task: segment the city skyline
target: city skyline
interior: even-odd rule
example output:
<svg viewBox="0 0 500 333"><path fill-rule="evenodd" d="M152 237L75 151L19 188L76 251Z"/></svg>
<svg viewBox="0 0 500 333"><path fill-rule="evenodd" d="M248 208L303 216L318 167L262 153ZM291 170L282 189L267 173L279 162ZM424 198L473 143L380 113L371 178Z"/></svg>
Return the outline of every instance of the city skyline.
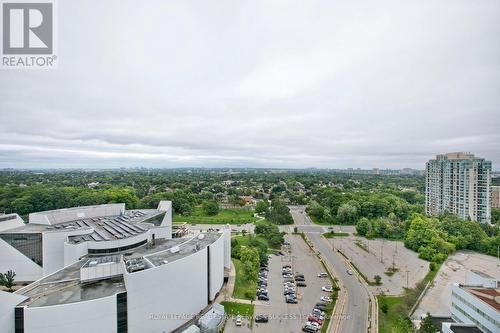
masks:
<svg viewBox="0 0 500 333"><path fill-rule="evenodd" d="M425 162L438 153L469 150L499 166L500 82L500 2L449 1L422 1L412 5L395 1L353 3L345 0L333 3L311 2L236 3L228 1L207 4L178 1L162 3L156 1L112 3L93 1L83 3L59 2L57 10L58 69L46 70L2 70L0 77L0 168L239 167L279 168L424 168Z"/></svg>

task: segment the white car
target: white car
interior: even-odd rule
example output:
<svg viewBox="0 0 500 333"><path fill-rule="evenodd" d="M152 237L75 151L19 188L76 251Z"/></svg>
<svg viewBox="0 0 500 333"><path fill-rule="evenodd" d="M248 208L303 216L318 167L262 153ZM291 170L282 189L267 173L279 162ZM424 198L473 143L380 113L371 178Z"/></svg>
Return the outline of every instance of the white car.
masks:
<svg viewBox="0 0 500 333"><path fill-rule="evenodd" d="M352 270L348 269L346 272L348 273L346 274L352 275L353 275L353 274Z"/></svg>
<svg viewBox="0 0 500 333"><path fill-rule="evenodd" d="M236 326L242 326L242 319L241 315L238 315L236 318Z"/></svg>
<svg viewBox="0 0 500 333"><path fill-rule="evenodd" d="M322 291L327 292L333 292L333 288L330 286L323 286L322 289Z"/></svg>
<svg viewBox="0 0 500 333"><path fill-rule="evenodd" d="M325 278L329 276L328 275L326 272L322 272L318 274L317 277L321 278Z"/></svg>
<svg viewBox="0 0 500 333"><path fill-rule="evenodd" d="M320 299L321 301L326 302L332 302L332 298L328 296L321 296Z"/></svg>

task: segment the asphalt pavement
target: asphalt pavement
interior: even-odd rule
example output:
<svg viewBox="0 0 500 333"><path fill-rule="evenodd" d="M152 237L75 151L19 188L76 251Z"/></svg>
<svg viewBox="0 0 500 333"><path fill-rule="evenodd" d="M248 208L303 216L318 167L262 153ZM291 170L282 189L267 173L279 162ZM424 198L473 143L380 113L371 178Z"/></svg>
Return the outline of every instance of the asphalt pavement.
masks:
<svg viewBox="0 0 500 333"><path fill-rule="evenodd" d="M333 251L329 243L322 239L321 232L326 231L325 227L312 225L312 223L303 209L291 209L295 224L303 226L298 229L304 232L313 244L316 249L321 252L330 263L335 275L338 279L340 284L343 285L347 292L347 298L343 310L340 323L339 332L346 333L351 333L356 332L362 333L367 332L368 326L369 298L368 292L356 276L347 274L347 270L350 269L345 262L343 257L338 253Z"/></svg>

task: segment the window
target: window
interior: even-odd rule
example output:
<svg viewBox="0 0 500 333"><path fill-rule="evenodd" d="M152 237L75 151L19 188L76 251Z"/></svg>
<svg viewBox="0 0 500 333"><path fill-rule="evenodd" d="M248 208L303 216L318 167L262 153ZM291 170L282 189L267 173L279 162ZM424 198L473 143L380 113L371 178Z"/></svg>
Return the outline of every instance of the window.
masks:
<svg viewBox="0 0 500 333"><path fill-rule="evenodd" d="M42 246L42 233L3 233L5 234L0 234L0 238L6 242L24 255L39 265L43 267Z"/></svg>

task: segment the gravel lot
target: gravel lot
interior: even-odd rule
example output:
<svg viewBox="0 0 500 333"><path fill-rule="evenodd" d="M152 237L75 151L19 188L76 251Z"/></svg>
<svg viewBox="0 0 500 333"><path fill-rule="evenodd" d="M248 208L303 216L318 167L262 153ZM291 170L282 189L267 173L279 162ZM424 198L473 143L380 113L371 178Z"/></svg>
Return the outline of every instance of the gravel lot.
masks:
<svg viewBox="0 0 500 333"><path fill-rule="evenodd" d="M442 266L433 284L425 295L413 316L414 319L419 319L421 314L428 312L434 315L439 315L448 316L452 313L450 311L451 301L451 288L453 283L466 283L467 272L472 269L484 272L500 281L500 262L497 258L469 251L459 251L449 257Z"/></svg>
<svg viewBox="0 0 500 333"><path fill-rule="evenodd" d="M334 246L342 251L371 282L376 274L382 277L382 286L371 286L373 292L378 294L383 291L386 295L398 295L402 293L407 282L407 270L408 272L408 287L413 288L415 284L423 279L429 270L429 263L428 262L418 258L418 254L405 248L403 242L378 239L370 240L364 238L352 236L345 237L335 237L329 240ZM391 276L384 274L393 264L394 258L394 266L400 270ZM356 241L362 242L365 246L367 251L356 245ZM383 254L383 263L381 259ZM336 232L340 231L335 228Z"/></svg>

